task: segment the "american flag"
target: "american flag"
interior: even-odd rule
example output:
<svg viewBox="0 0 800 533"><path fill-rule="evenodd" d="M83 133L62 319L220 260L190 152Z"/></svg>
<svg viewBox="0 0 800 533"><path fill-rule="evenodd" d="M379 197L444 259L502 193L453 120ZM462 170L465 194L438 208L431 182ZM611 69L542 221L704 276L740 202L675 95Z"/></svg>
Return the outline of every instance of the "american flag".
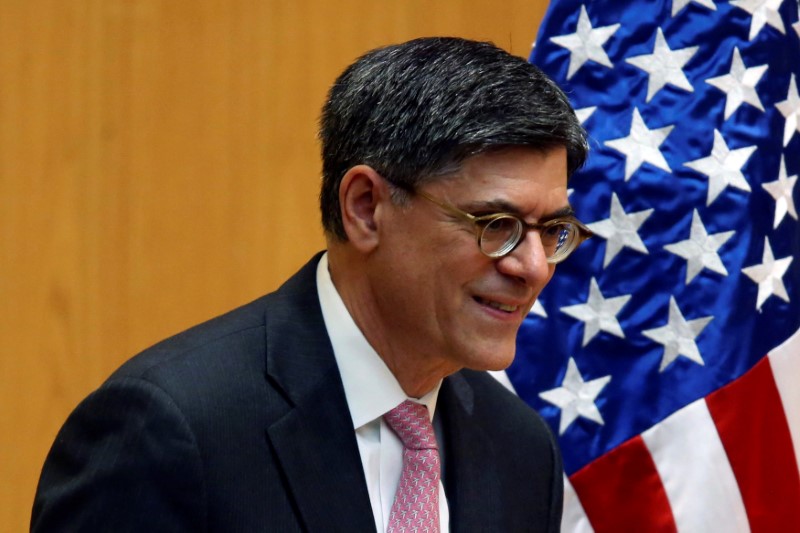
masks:
<svg viewBox="0 0 800 533"><path fill-rule="evenodd" d="M531 59L565 89L590 135L591 153L588 166L572 177L570 202L596 235L562 265L520 330L516 361L506 373L518 394L543 414L558 435L568 476L563 531L800 531L800 225L798 221L800 157L800 9L797 0L598 0L594 1L554 0L545 16Z"/></svg>

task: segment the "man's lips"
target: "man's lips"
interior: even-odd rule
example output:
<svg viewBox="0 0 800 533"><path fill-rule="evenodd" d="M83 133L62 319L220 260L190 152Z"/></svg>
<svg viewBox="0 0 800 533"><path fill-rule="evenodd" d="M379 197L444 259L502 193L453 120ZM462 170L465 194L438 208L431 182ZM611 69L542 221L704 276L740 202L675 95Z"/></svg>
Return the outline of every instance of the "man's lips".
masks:
<svg viewBox="0 0 800 533"><path fill-rule="evenodd" d="M512 313L517 312L521 305L514 303L502 302L479 296L475 296L474 299L479 303L486 306L508 313Z"/></svg>

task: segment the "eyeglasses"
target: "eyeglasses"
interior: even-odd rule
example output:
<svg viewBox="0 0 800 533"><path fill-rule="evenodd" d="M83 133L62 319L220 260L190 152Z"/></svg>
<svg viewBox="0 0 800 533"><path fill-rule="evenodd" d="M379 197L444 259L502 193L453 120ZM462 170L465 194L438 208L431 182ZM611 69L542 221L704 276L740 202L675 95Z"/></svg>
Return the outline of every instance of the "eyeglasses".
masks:
<svg viewBox="0 0 800 533"><path fill-rule="evenodd" d="M507 213L498 213L480 216L475 216L418 190L415 193L452 214L474 225L479 247L483 254L492 258L501 258L515 249L527 231L534 230L539 232L547 262L553 265L562 262L585 240L593 235L589 229L574 217L570 216L551 219L542 223L529 223L514 215Z"/></svg>

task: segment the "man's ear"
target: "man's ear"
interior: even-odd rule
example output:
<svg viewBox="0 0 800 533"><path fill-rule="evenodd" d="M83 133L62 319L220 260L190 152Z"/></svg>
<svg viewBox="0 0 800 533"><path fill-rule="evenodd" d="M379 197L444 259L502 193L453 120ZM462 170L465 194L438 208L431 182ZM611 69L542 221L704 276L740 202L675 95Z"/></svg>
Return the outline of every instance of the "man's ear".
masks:
<svg viewBox="0 0 800 533"><path fill-rule="evenodd" d="M360 251L369 252L377 247L379 239L379 226L383 205L389 198L388 188L384 180L372 167L365 165L358 165L349 169L343 177L339 187L339 199L344 229L351 244Z"/></svg>

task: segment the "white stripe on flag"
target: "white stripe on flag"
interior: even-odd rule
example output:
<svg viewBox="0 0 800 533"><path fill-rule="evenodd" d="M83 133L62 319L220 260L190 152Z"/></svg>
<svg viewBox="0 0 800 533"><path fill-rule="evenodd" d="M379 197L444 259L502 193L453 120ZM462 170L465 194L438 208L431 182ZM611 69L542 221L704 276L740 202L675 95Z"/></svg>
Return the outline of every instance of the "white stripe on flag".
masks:
<svg viewBox="0 0 800 533"><path fill-rule="evenodd" d="M783 405L793 444L795 459L800 467L800 388L796 385L800 374L800 329L784 343L770 352L769 358L772 371Z"/></svg>
<svg viewBox="0 0 800 533"><path fill-rule="evenodd" d="M715 425L704 400L699 400L678 411L660 423L643 433L642 437L650 452L660 476L671 507L677 528L682 533L704 533L709 531L750 532L749 524L741 494Z"/></svg>
<svg viewBox="0 0 800 533"><path fill-rule="evenodd" d="M561 528L561 533L595 533L588 519L573 487L566 476L564 478L564 511Z"/></svg>

